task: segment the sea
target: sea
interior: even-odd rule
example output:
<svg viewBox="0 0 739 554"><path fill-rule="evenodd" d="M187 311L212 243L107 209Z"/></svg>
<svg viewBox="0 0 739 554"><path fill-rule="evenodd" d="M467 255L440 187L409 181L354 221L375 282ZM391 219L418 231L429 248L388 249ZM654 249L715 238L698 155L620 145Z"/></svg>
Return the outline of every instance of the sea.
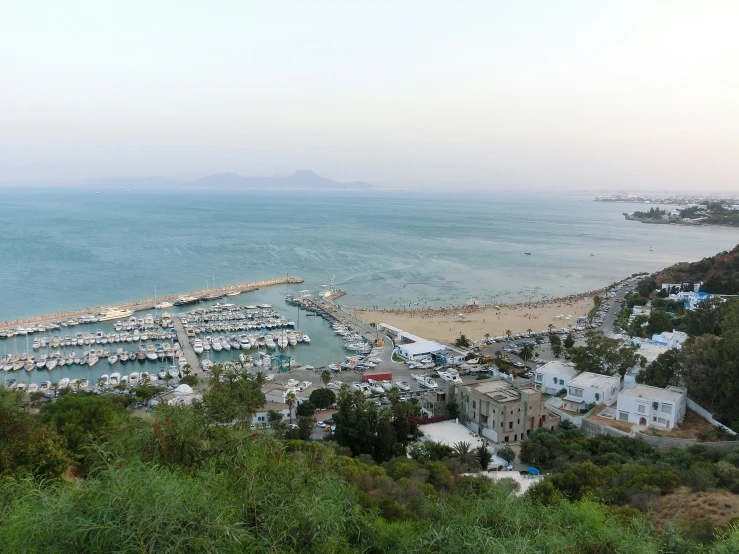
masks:
<svg viewBox="0 0 739 554"><path fill-rule="evenodd" d="M654 271L679 261L695 261L739 244L739 230L730 228L651 225L626 220L621 213L642 207L634 204L595 202L591 195L516 192L332 191L158 189L20 188L0 188L0 322L87 307L108 305L236 283L286 276L302 276L304 285L270 287L238 297L238 304L271 303L285 316L296 310L284 304L284 296L300 289L321 290L332 285L348 293L340 301L347 306L395 308L511 302L546 299L597 289L637 272ZM342 353L341 343L318 318L301 318L300 326L326 338L303 348L306 363L325 363ZM25 350L23 345L4 343L0 352Z"/></svg>

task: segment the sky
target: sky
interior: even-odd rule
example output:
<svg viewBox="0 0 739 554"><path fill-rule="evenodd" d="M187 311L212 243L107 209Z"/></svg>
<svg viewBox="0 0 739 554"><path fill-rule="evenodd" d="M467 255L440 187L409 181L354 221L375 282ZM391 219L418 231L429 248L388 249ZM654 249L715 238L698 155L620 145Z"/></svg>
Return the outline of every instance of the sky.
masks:
<svg viewBox="0 0 739 554"><path fill-rule="evenodd" d="M70 183L91 178L154 175L188 180L226 171L249 175L276 175L307 168L336 181L367 181L381 187L453 189L606 189L739 192L739 0L472 1L249 1L128 0L124 2L0 0L0 185Z"/></svg>

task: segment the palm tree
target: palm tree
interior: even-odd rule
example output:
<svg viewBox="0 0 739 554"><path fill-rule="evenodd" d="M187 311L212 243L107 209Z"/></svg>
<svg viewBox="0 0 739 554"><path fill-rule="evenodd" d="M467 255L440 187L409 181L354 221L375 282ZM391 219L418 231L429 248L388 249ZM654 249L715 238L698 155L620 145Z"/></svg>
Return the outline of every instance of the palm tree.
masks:
<svg viewBox="0 0 739 554"><path fill-rule="evenodd" d="M264 373L260 370L254 375L254 379L255 381L260 387L266 383L266 377Z"/></svg>
<svg viewBox="0 0 739 554"><path fill-rule="evenodd" d="M190 375L192 373L192 369L190 365L191 364L185 364L183 367L182 372L184 376Z"/></svg>
<svg viewBox="0 0 739 554"><path fill-rule="evenodd" d="M325 387L330 382L332 377L331 373L328 369L324 369L321 373L320 377Z"/></svg>
<svg viewBox="0 0 739 554"><path fill-rule="evenodd" d="M489 334L491 333L485 333L485 335L484 335L486 339L489 339L491 335Z"/></svg>
<svg viewBox="0 0 739 554"><path fill-rule="evenodd" d="M390 401L392 406L396 406L399 402L401 397L399 388L397 386L393 386L389 392L388 397Z"/></svg>
<svg viewBox="0 0 739 554"><path fill-rule="evenodd" d="M528 334L530 334L534 331L530 328L528 328L527 331Z"/></svg>
<svg viewBox="0 0 739 554"><path fill-rule="evenodd" d="M526 363L530 360L533 355L534 351L533 346L532 346L528 344L524 345L521 352L521 356L524 360L524 364L526 365Z"/></svg>
<svg viewBox="0 0 739 554"><path fill-rule="evenodd" d="M513 333L509 330L506 330L505 332L508 338L510 338L512 334Z"/></svg>
<svg viewBox="0 0 739 554"><path fill-rule="evenodd" d="M470 443L466 442L458 442L453 445L454 457L457 458L462 466L467 469L475 469L479 467L479 459L475 452L472 448Z"/></svg>
<svg viewBox="0 0 739 554"><path fill-rule="evenodd" d="M551 334L552 329L553 331L554 325L551 323L548 324L548 329Z"/></svg>
<svg viewBox="0 0 739 554"><path fill-rule="evenodd" d="M293 391L289 391L285 396L285 402L288 406L289 410L290 420L292 423L292 410L296 402L296 396L294 392Z"/></svg>

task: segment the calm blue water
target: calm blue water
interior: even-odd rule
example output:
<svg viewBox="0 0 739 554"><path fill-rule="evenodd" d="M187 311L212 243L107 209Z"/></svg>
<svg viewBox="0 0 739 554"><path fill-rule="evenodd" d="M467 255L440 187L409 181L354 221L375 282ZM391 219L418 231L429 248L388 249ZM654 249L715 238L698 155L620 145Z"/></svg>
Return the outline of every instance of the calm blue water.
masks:
<svg viewBox="0 0 739 554"><path fill-rule="evenodd" d="M586 197L542 194L480 193L459 196L380 192L311 193L288 191L269 192L124 190L54 189L0 189L0 321L66 310L153 297L155 288L160 296L204 288L214 277L220 285L291 274L307 279L303 288L315 289L335 276L337 285L350 293L343 301L350 305L398 306L412 302L432 304L463 303L474 297L482 302L539 298L594 289L637 271L658 269L680 260L696 260L739 243L737 230L647 225L625 221L620 213L636 209L633 205L597 203Z"/></svg>

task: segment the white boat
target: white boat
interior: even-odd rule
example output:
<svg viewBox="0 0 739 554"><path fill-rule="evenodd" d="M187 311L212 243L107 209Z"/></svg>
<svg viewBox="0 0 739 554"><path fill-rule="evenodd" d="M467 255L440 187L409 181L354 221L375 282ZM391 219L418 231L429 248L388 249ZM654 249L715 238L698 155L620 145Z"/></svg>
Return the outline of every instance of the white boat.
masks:
<svg viewBox="0 0 739 554"><path fill-rule="evenodd" d="M139 374L136 372L131 372L133 373L129 374L128 379L130 384L137 384L139 380Z"/></svg>
<svg viewBox="0 0 739 554"><path fill-rule="evenodd" d="M165 380L167 373L168 372L164 369L161 369L158 373L157 375L160 380Z"/></svg>
<svg viewBox="0 0 739 554"><path fill-rule="evenodd" d="M118 362L118 356L115 354L108 356L108 362L111 366L112 365Z"/></svg>
<svg viewBox="0 0 739 554"><path fill-rule="evenodd" d="M387 392L390 392L393 386L394 386L392 382L385 380L387 381L382 381L381 384L382 388Z"/></svg>
<svg viewBox="0 0 739 554"><path fill-rule="evenodd" d="M38 389L38 385L34 383L32 383L28 385L27 392L31 393L32 392L36 392Z"/></svg>
<svg viewBox="0 0 739 554"><path fill-rule="evenodd" d="M69 378L62 378L59 382L58 384L58 388L61 389L65 388L69 386L70 380Z"/></svg>
<svg viewBox="0 0 739 554"><path fill-rule="evenodd" d="M84 378L79 381L79 387L81 388L85 388L85 389L89 387L89 380L85 378Z"/></svg>
<svg viewBox="0 0 739 554"><path fill-rule="evenodd" d="M232 347L230 341L226 338L222 338L220 342L222 348L227 351L230 351Z"/></svg>
<svg viewBox="0 0 739 554"><path fill-rule="evenodd" d="M306 343L310 343L311 341L310 337L306 334L303 334L302 337L302 342Z"/></svg>
<svg viewBox="0 0 739 554"><path fill-rule="evenodd" d="M110 381L110 378L108 374L104 374L98 379L98 383L102 384L102 386L108 386Z"/></svg>
<svg viewBox="0 0 739 554"><path fill-rule="evenodd" d="M55 359L51 359L46 362L46 368L49 372L50 371L54 370L57 366L59 362Z"/></svg>
<svg viewBox="0 0 739 554"><path fill-rule="evenodd" d="M276 345L272 335L267 335L264 337L265 345L266 347L270 349L275 349Z"/></svg>
<svg viewBox="0 0 739 554"><path fill-rule="evenodd" d="M410 374L419 384L422 388L431 389L438 389L438 384L434 380L423 375Z"/></svg>
<svg viewBox="0 0 739 554"><path fill-rule="evenodd" d="M287 334L287 340L290 346L297 346L297 338L295 334L291 333Z"/></svg>
<svg viewBox="0 0 739 554"><path fill-rule="evenodd" d="M117 386L120 382L121 378L120 373L111 373L109 380L109 385L112 386Z"/></svg>
<svg viewBox="0 0 739 554"><path fill-rule="evenodd" d="M175 366L171 366L168 371L168 373L172 378L177 379L180 377L180 372L179 368Z"/></svg>
<svg viewBox="0 0 739 554"><path fill-rule="evenodd" d="M88 359L88 363L89 367L91 367L95 365L99 360L99 357L96 355L91 354Z"/></svg>
<svg viewBox="0 0 739 554"><path fill-rule="evenodd" d="M49 381L43 381L39 387L39 390L49 390L51 386L51 382Z"/></svg>
<svg viewBox="0 0 739 554"><path fill-rule="evenodd" d="M165 301L159 303L154 306L155 309L164 309L172 307L173 305L172 303Z"/></svg>
<svg viewBox="0 0 739 554"><path fill-rule="evenodd" d="M219 352L223 349L222 343L221 342L219 338L215 337L211 339L211 346L214 351Z"/></svg>
<svg viewBox="0 0 739 554"><path fill-rule="evenodd" d="M192 344L194 352L197 354L202 354L204 350L202 341L199 339L195 339Z"/></svg>
<svg viewBox="0 0 739 554"><path fill-rule="evenodd" d="M111 309L104 313L99 315L99 321L107 321L116 319L127 318L131 316L134 312L131 310Z"/></svg>

